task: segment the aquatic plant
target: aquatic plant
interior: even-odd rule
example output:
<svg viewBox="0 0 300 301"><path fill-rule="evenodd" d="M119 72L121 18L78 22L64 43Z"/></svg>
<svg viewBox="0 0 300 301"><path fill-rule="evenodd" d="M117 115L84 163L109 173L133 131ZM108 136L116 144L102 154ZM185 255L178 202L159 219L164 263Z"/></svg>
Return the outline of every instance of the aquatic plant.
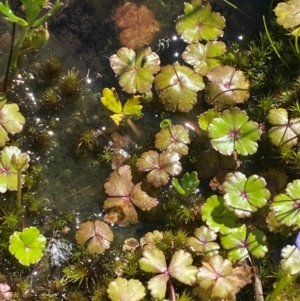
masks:
<svg viewBox="0 0 300 301"><path fill-rule="evenodd" d="M136 50L140 49L143 47L147 46L151 43L156 32L160 31L160 24L155 18L153 13L147 6L143 5L139 5L132 2L126 1L123 5L119 6L116 10L114 16L117 26L121 28L121 32L119 36L121 45Z"/></svg>
<svg viewBox="0 0 300 301"><path fill-rule="evenodd" d="M10 239L9 250L11 254L15 256L22 265L28 266L35 263L39 261L43 255L43 251L45 250L46 243L46 239L40 232L36 227L31 227L27 228L23 228L22 232L16 231L11 235Z"/></svg>
<svg viewBox="0 0 300 301"><path fill-rule="evenodd" d="M277 146L284 146L291 147L297 144L298 140L298 136L300 133L300 118L293 118L289 119L287 110L283 108L274 108L269 111L267 118L269 122L272 126L268 131L268 135L272 143Z"/></svg>
<svg viewBox="0 0 300 301"><path fill-rule="evenodd" d="M188 153L188 148L187 144L191 143L190 142L188 129L187 129L181 125L170 125L170 127L166 128L162 128L155 136L155 147L161 151L165 151L165 150L178 153L180 156L187 155Z"/></svg>
<svg viewBox="0 0 300 301"><path fill-rule="evenodd" d="M198 186L200 183L199 179L198 178L197 172L194 171L190 173L186 172L183 176L180 182L179 182L177 178L173 178L172 181L172 183L177 192L182 195L187 196L193 192Z"/></svg>
<svg viewBox="0 0 300 301"><path fill-rule="evenodd" d="M78 71L74 70L69 70L66 74L62 75L61 79L60 80L60 88L63 95L70 98L74 97L78 98L83 92L83 83Z"/></svg>
<svg viewBox="0 0 300 301"><path fill-rule="evenodd" d="M132 49L124 47L118 50L116 54L109 57L110 64L114 72L119 76L119 83L123 90L130 94L141 93L147 92L151 89L154 78L153 74L157 73L160 69L160 58L156 53L152 51L150 47L144 48L136 52Z"/></svg>
<svg viewBox="0 0 300 301"><path fill-rule="evenodd" d="M75 238L78 244L83 245L87 244L87 249L89 253L94 254L101 254L105 252L105 250L110 248L110 244L113 240L114 236L111 230L108 225L101 221L98 220L94 222L89 221L80 224L79 228L76 232Z"/></svg>
<svg viewBox="0 0 300 301"><path fill-rule="evenodd" d="M236 215L240 218L247 217L251 216L251 214L267 204L268 199L270 198L270 194L269 190L265 188L266 184L265 179L256 175L252 175L248 178L240 172L233 173L228 173L226 176L225 181L222 185L225 193L223 197L224 197L224 204L229 210L233 210Z"/></svg>
<svg viewBox="0 0 300 301"><path fill-rule="evenodd" d="M167 283L169 283L169 299L173 301L176 300L175 295L175 291L171 279L171 277L175 278L178 281L187 285L193 285L196 280L196 274L197 270L196 266L192 265L193 260L191 254L182 250L179 250L174 253L168 266L163 252L156 248L151 249L143 250L143 255L139 262L140 267L144 272L159 274L148 280L147 287L150 291L152 297L161 300L165 298L167 287Z"/></svg>
<svg viewBox="0 0 300 301"><path fill-rule="evenodd" d="M54 14L60 9L63 4L60 0L56 0L49 10L45 13L41 14L43 8L47 6L47 0L32 1L30 0L21 0L22 4L24 5L25 13L25 18L22 18L16 15L15 8L10 6L10 2L0 3L0 11L10 22L14 23L14 29L16 24L20 26L22 29L17 41L13 46L8 62L7 70L3 84L2 91L6 93L7 89L8 81L8 74L10 70L15 73L17 69L17 64L18 60L21 56L31 52L36 49L40 48L46 44L49 38L49 34L46 23L47 19ZM21 49L26 38L33 44L25 49Z"/></svg>
<svg viewBox="0 0 300 301"><path fill-rule="evenodd" d="M200 289L196 288L195 292L200 298L203 294L213 298L218 298L230 300L236 300L236 293L247 284L251 282L251 272L249 267L240 266L233 268L231 261L217 254L202 261L202 266L199 268L196 276Z"/></svg>
<svg viewBox="0 0 300 301"><path fill-rule="evenodd" d="M140 96L133 96L127 100L123 108L115 88L104 88L102 92L101 103L109 110L116 113L110 116L116 125L119 125L121 121L125 120L124 119L128 121L127 117L130 116L137 118L141 117L142 113L141 114L142 106L141 104L140 106Z"/></svg>
<svg viewBox="0 0 300 301"><path fill-rule="evenodd" d="M169 151L163 151L161 154L155 151L151 150L143 153L137 161L136 166L139 171L143 171L148 172L147 177L148 182L150 182L153 186L157 188L167 184L169 180L170 176L175 176L181 173L182 167L180 161L179 162L180 157L178 153Z"/></svg>
<svg viewBox="0 0 300 301"><path fill-rule="evenodd" d="M189 3L184 3L184 15L178 17L176 21L176 31L185 42L191 44L196 43L200 40L214 40L219 37L223 35L223 29L225 26L225 19L219 13L211 12L211 6L209 3L205 3L201 0L193 0Z"/></svg>
<svg viewBox="0 0 300 301"><path fill-rule="evenodd" d="M249 92L250 83L245 77L243 72L234 68L230 66L217 66L209 71L206 75L209 81L206 85L205 88L206 93L205 96L206 101L211 105L213 105L216 110L221 110L232 107L234 105L245 102L250 97Z"/></svg>
<svg viewBox="0 0 300 301"><path fill-rule="evenodd" d="M224 42L218 41L210 41L205 44L199 43L194 43L187 46L185 50L182 54L183 59L187 64L192 65L196 73L200 74L201 76L205 76L210 70L222 64L217 57L221 56L226 50L226 46Z"/></svg>
<svg viewBox="0 0 300 301"><path fill-rule="evenodd" d="M186 66L181 65L178 63L174 63L173 65L169 65L162 67L162 68L155 78L155 88L158 94L160 100L163 104L166 110L174 112L178 110L178 111L183 112L189 112L197 102L197 92L204 89L204 85L202 77L194 72L193 70Z"/></svg>
<svg viewBox="0 0 300 301"><path fill-rule="evenodd" d="M42 98L42 105L47 109L51 111L57 111L60 109L62 102L61 103L61 98L58 91L52 88L49 88L45 90L45 91L42 95L41 100Z"/></svg>
<svg viewBox="0 0 300 301"><path fill-rule="evenodd" d="M103 207L106 212L104 218L107 222L121 226L128 226L131 224L136 224L138 221L137 217L137 213L133 205L135 205L144 211L152 210L157 204L157 200L151 197L147 194L141 189L141 183L133 184L132 181L131 169L129 165L124 165L119 168L111 173L108 180L104 185L105 193L109 195L109 198L104 201Z"/></svg>
<svg viewBox="0 0 300 301"><path fill-rule="evenodd" d="M211 143L212 147L224 155L231 155L235 151L239 154L245 156L250 154L254 154L257 150L258 145L255 141L259 140L261 134L261 130L256 122L247 120L249 119L246 112L239 109L239 108L235 107L230 110L223 111L221 117L215 117L211 122L208 127L208 134L211 139Z"/></svg>
<svg viewBox="0 0 300 301"><path fill-rule="evenodd" d="M113 301L138 301L142 299L146 294L145 288L144 287L140 281L136 279L132 279L128 280L124 278L120 277L117 278L117 279L109 283L109 285L107 291L109 298ZM126 294L123 293L126 292Z"/></svg>

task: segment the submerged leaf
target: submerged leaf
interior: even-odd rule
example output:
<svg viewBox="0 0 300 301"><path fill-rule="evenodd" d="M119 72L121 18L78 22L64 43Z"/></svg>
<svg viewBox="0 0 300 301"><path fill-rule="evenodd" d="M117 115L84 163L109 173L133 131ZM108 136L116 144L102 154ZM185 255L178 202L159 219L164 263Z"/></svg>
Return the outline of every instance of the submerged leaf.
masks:
<svg viewBox="0 0 300 301"><path fill-rule="evenodd" d="M163 104L166 110L174 112L177 110L181 112L189 112L197 101L197 92L203 89L204 85L202 77L194 72L193 70L186 66L182 66L177 63L176 64L164 66L161 70L159 74L155 78L155 88L159 96L159 99Z"/></svg>
<svg viewBox="0 0 300 301"><path fill-rule="evenodd" d="M137 214L133 204L140 208L141 210L146 211L150 210L157 205L157 200L151 197L144 192L141 188L141 183L133 184L132 181L131 169L129 165L124 165L117 170L111 173L108 180L104 185L105 191L110 197L105 200L103 208L108 212L105 216L105 220L111 223L115 223L120 226L128 226L137 223Z"/></svg>
<svg viewBox="0 0 300 301"><path fill-rule="evenodd" d="M250 83L246 78L242 71L238 70L231 66L217 66L209 71L206 75L209 81L206 85L206 101L217 109L220 110L230 107L236 104L242 103L250 97L249 93Z"/></svg>
<svg viewBox="0 0 300 301"><path fill-rule="evenodd" d="M244 156L255 153L257 149L258 145L256 141L260 139L261 131L257 123L252 121L248 121L249 117L247 115L245 111L241 111L239 108L235 107L230 110L223 111L222 115L218 117L214 118L208 127L208 134L211 139L211 143L214 149L225 155L231 155L235 151L240 154Z"/></svg>
<svg viewBox="0 0 300 301"><path fill-rule="evenodd" d="M110 300L115 301L138 301L142 299L146 294L144 286L142 284L139 280L133 279L128 280L124 278L119 277L115 280L110 282L108 286L107 292L110 299Z"/></svg>
<svg viewBox="0 0 300 301"><path fill-rule="evenodd" d="M224 42L218 41L211 42L207 42L207 44L196 43L188 45L185 50L182 54L182 57L186 63L192 65L197 73L203 76L207 74L208 71L217 66L221 64L217 57L222 55L226 51L226 46Z"/></svg>
<svg viewBox="0 0 300 301"><path fill-rule="evenodd" d="M272 126L268 133L269 137L274 145L279 146L283 145L288 147L292 147L293 145L297 144L298 140L298 135L300 135L300 118L289 119L287 110L283 108L279 108L277 109L271 109L267 117L269 122Z"/></svg>
<svg viewBox="0 0 300 301"><path fill-rule="evenodd" d="M267 201L270 197L270 193L266 188L266 182L263 178L256 175L252 175L248 178L240 172L236 172L227 174L223 187L225 192L224 197L226 207L233 211L239 218L248 217L259 208L264 207L267 203Z"/></svg>
<svg viewBox="0 0 300 301"><path fill-rule="evenodd" d="M178 153L167 151L163 151L160 155L157 151L150 150L150 151L142 153L141 157L137 160L136 165L139 171L151 171L147 175L147 180L155 187L159 187L167 184L169 180L169 176L175 176L180 174L182 170L182 167L180 162L180 158Z"/></svg>
<svg viewBox="0 0 300 301"><path fill-rule="evenodd" d="M160 68L160 60L158 55L154 52L152 52L150 47L142 49L136 53L133 49L129 49L124 47L120 49L119 48L118 52L110 57L110 64L115 73L120 76L119 83L123 90L130 94L141 93L147 92L151 89L154 78L153 74L157 73Z"/></svg>
<svg viewBox="0 0 300 301"><path fill-rule="evenodd" d="M190 142L189 135L189 131L181 125L171 125L170 127L165 129L161 129L155 136L155 147L157 148L161 151L168 150L168 151L177 152L180 156L189 154L188 153L188 148L187 144L191 143Z"/></svg>
<svg viewBox="0 0 300 301"><path fill-rule="evenodd" d="M198 1L194 1L191 3L185 3L185 15L179 17L176 22L176 28L177 32L185 42L189 44L196 43L200 40L214 40L223 35L223 29L225 26L225 19L218 13L211 12L211 6L208 2L201 6L202 3Z"/></svg>
<svg viewBox="0 0 300 301"><path fill-rule="evenodd" d="M105 252L105 250L110 248L110 244L113 240L114 236L113 233L107 224L101 221L96 221L94 222L89 221L80 224L79 228L76 232L75 236L77 243L83 245L87 243L87 249L89 253L94 254L101 254Z"/></svg>

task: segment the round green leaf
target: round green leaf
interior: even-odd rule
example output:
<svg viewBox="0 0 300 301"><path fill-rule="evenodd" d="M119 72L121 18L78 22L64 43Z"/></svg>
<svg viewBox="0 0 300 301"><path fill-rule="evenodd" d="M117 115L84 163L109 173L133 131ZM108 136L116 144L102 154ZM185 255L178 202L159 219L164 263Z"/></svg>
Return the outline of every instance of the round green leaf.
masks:
<svg viewBox="0 0 300 301"><path fill-rule="evenodd" d="M262 207L266 205L267 201L270 197L270 192L265 188L266 184L265 179L256 175L253 175L248 178L240 172L236 172L227 174L225 181L222 185L225 192L224 196L225 204L230 210L233 210L236 215L241 218L251 216L252 213L257 211L257 209Z"/></svg>
<svg viewBox="0 0 300 301"><path fill-rule="evenodd" d="M22 232L15 231L10 237L10 242L9 249L10 253L16 257L22 265L28 266L35 263L39 261L43 254L45 247L46 243L46 239L40 232L36 227L30 227L28 228L24 228Z"/></svg>

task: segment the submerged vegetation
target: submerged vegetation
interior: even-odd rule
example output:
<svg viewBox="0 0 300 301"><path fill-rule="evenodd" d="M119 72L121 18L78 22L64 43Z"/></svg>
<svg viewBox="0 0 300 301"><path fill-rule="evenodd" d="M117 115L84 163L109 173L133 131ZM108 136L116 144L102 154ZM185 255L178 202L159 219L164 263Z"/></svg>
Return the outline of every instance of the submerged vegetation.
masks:
<svg viewBox="0 0 300 301"><path fill-rule="evenodd" d="M274 7L276 22L270 22L258 36L246 38L238 43L221 40L226 28L225 18L206 0L192 0L182 6L183 14L176 17L174 30L185 46L175 63L163 64L160 55L171 45L167 38L160 39L159 48L156 52L151 42L162 27L148 7L129 2L117 8L114 17L122 48L109 55L108 62L111 68L111 86L97 87L96 97L87 86L89 72L85 78L74 68L68 70L59 58L52 56L44 59L34 71L38 76L32 76L20 59L29 54L38 60L34 53L47 44L49 33L46 22L63 4L58 0L52 5L46 0L21 0L25 13L22 19L8 2L0 3L0 12L21 31L12 48L0 95L0 235L0 300L104 300L121 301L158 300L183 301L299 300L300 252L300 163L299 140L300 131L299 78L300 57L298 40L300 21L295 11L300 11L300 0L281 2ZM159 8L169 12L167 1L159 1ZM140 40L136 39L136 30L142 30ZM116 73L119 85L113 80ZM31 86L39 86L32 93ZM67 116L60 113L64 110L68 112Z"/></svg>

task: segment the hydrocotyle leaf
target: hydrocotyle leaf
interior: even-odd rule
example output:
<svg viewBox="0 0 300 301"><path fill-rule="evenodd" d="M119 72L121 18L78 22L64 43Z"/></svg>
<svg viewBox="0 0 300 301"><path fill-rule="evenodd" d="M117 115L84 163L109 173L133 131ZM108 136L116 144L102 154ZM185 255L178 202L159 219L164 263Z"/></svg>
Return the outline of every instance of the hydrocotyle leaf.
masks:
<svg viewBox="0 0 300 301"><path fill-rule="evenodd" d="M225 181L222 185L225 191L224 198L225 202L225 206L234 212L239 218L248 217L259 208L260 208L266 205L269 198L270 198L270 194L269 190L265 188L266 186L266 182L263 178L256 175L252 175L248 178L240 172L236 172L227 174Z"/></svg>
<svg viewBox="0 0 300 301"><path fill-rule="evenodd" d="M208 2L202 5L201 1L192 1L192 3L185 3L185 14L177 18L176 25L176 30L177 32L185 42L189 44L196 43L200 40L214 40L223 35L223 29L225 26L225 20L219 13L211 12L211 6Z"/></svg>
<svg viewBox="0 0 300 301"><path fill-rule="evenodd" d="M283 270L287 272L291 275L295 275L300 273L300 251L296 246L286 245L281 251L281 255L282 259L280 262L280 264Z"/></svg>
<svg viewBox="0 0 300 301"><path fill-rule="evenodd" d="M249 119L246 112L239 109L239 108L235 107L230 110L223 111L222 115L218 117L214 118L208 127L208 134L211 139L211 144L214 149L225 155L231 155L235 151L239 154L244 156L254 154L257 150L258 144L255 142L259 140L261 134L261 130L256 122L247 120Z"/></svg>
<svg viewBox="0 0 300 301"><path fill-rule="evenodd" d="M138 301L142 299L146 294L145 288L139 280L133 279L128 280L124 278L119 277L115 280L110 282L108 286L107 292L110 299L110 300L115 301Z"/></svg>
<svg viewBox="0 0 300 301"><path fill-rule="evenodd" d="M163 104L166 110L174 112L178 110L178 111L183 112L189 112L197 102L197 92L204 89L203 78L187 66L183 66L178 63L174 63L176 64L164 66L159 73L155 76L155 88L159 96L159 99Z"/></svg>

